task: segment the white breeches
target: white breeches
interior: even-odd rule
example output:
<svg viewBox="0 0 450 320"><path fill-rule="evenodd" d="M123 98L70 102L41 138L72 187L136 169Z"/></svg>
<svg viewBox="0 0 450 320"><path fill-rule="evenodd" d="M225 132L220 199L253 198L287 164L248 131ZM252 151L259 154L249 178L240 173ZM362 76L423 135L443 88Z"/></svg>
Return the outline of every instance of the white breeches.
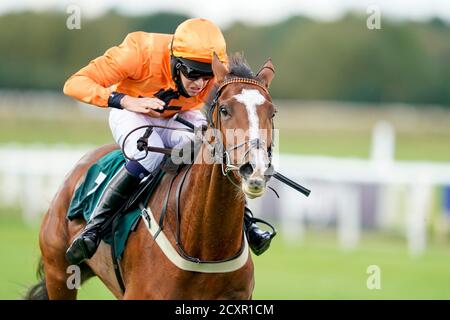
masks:
<svg viewBox="0 0 450 320"><path fill-rule="evenodd" d="M178 128L188 128L172 118L153 118L146 115L125 110L115 109L110 109L109 122L114 140L122 147L123 142L127 134L134 129L140 126L147 125L157 125ZM194 134L186 131L177 131L159 128L155 128L148 140L148 146L172 148L185 143L194 138ZM139 151L137 148L137 141L144 133L146 128L135 131L128 137L125 146L125 151L128 157L139 158L145 155L145 151ZM138 162L146 169L151 172L158 166L164 157L162 153L149 152L147 156ZM200 126L206 123L206 119L200 110L188 110L190 111L181 112L180 116L194 124L196 126Z"/></svg>

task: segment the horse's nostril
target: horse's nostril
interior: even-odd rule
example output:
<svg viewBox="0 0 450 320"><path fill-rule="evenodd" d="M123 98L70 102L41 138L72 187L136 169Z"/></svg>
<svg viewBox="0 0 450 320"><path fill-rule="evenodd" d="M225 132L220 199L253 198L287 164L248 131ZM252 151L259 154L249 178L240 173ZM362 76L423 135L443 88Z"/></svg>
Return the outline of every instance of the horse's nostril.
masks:
<svg viewBox="0 0 450 320"><path fill-rule="evenodd" d="M252 179L248 181L248 184L251 188L258 189L262 188L264 185L264 183L262 179Z"/></svg>
<svg viewBox="0 0 450 320"><path fill-rule="evenodd" d="M239 172L242 177L248 177L252 175L253 171L253 166L248 162L247 162L239 168Z"/></svg>

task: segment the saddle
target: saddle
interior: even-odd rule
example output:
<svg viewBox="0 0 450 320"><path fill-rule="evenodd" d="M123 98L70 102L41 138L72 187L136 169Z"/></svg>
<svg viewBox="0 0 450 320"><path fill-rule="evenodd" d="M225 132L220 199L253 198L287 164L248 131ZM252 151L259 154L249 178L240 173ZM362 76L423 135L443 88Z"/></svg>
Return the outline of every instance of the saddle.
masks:
<svg viewBox="0 0 450 320"><path fill-rule="evenodd" d="M173 180L186 164L175 164L172 160L171 156L165 155L159 166L146 178L141 183L137 191L129 199L108 221L101 229L101 239L111 246L111 251L113 263L118 281L124 291L124 287L119 267L119 262L125 249L126 243L131 232L135 231L139 222L143 210L159 184L164 175L171 175ZM122 168L125 163L125 158L121 150L114 150L101 158L88 169L84 180L75 191L68 210L67 216L68 220L81 219L88 221L109 182L118 170ZM193 160L197 149L191 148L191 160ZM160 221L161 228L166 210L163 210ZM184 145L180 150L187 150L188 146ZM180 158L184 155L179 154Z"/></svg>

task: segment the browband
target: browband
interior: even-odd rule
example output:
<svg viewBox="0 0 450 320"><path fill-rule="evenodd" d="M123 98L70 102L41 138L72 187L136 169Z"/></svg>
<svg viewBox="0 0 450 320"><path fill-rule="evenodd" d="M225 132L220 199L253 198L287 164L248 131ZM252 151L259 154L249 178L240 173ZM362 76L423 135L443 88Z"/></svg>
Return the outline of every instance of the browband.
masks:
<svg viewBox="0 0 450 320"><path fill-rule="evenodd" d="M209 109L207 114L207 118L210 125L214 128L214 123L212 117L215 108L219 97L223 88L228 85L234 83L245 83L255 85L261 88L262 89L269 95L269 93L267 87L261 82L255 79L252 79L240 77L231 77L233 78L226 79L219 83L214 97L210 104Z"/></svg>
<svg viewBox="0 0 450 320"><path fill-rule="evenodd" d="M218 88L218 92L219 92L226 86L232 83L244 83L256 85L262 89L268 94L268 91L265 85L261 82L257 80L253 79L236 77L234 77L232 78L223 80L219 85Z"/></svg>

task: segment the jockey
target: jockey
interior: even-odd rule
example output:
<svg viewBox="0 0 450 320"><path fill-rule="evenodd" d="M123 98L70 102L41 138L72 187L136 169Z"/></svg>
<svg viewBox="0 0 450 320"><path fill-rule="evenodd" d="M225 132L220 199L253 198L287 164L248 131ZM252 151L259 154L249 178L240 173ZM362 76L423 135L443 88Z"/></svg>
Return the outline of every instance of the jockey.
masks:
<svg viewBox="0 0 450 320"><path fill-rule="evenodd" d="M111 48L69 78L64 87L65 94L86 103L110 109L109 123L114 139L120 146L129 132L137 127L145 125L156 125L180 128L185 127L171 116L183 110L183 117L198 127L206 123L206 119L200 110L214 84L211 65L213 51L223 63L227 61L226 46L224 38L219 28L207 19L189 19L178 26L174 35L153 33L135 32L128 34L122 44ZM71 264L78 264L94 255L100 242L100 228L137 189L142 179L156 169L163 157L162 153L149 152L145 159L127 161L125 165L113 178L104 192L95 210L83 231L75 239L65 254L67 259ZM244 224L250 248L258 255L264 252L270 246L271 234L258 228L252 217L250 210L245 207ZM172 148L193 139L193 133L155 128L148 140L150 146ZM125 152L137 159L146 153L137 149L136 142L143 132L135 131L129 138L130 143L125 144ZM177 109L169 106L182 106Z"/></svg>

